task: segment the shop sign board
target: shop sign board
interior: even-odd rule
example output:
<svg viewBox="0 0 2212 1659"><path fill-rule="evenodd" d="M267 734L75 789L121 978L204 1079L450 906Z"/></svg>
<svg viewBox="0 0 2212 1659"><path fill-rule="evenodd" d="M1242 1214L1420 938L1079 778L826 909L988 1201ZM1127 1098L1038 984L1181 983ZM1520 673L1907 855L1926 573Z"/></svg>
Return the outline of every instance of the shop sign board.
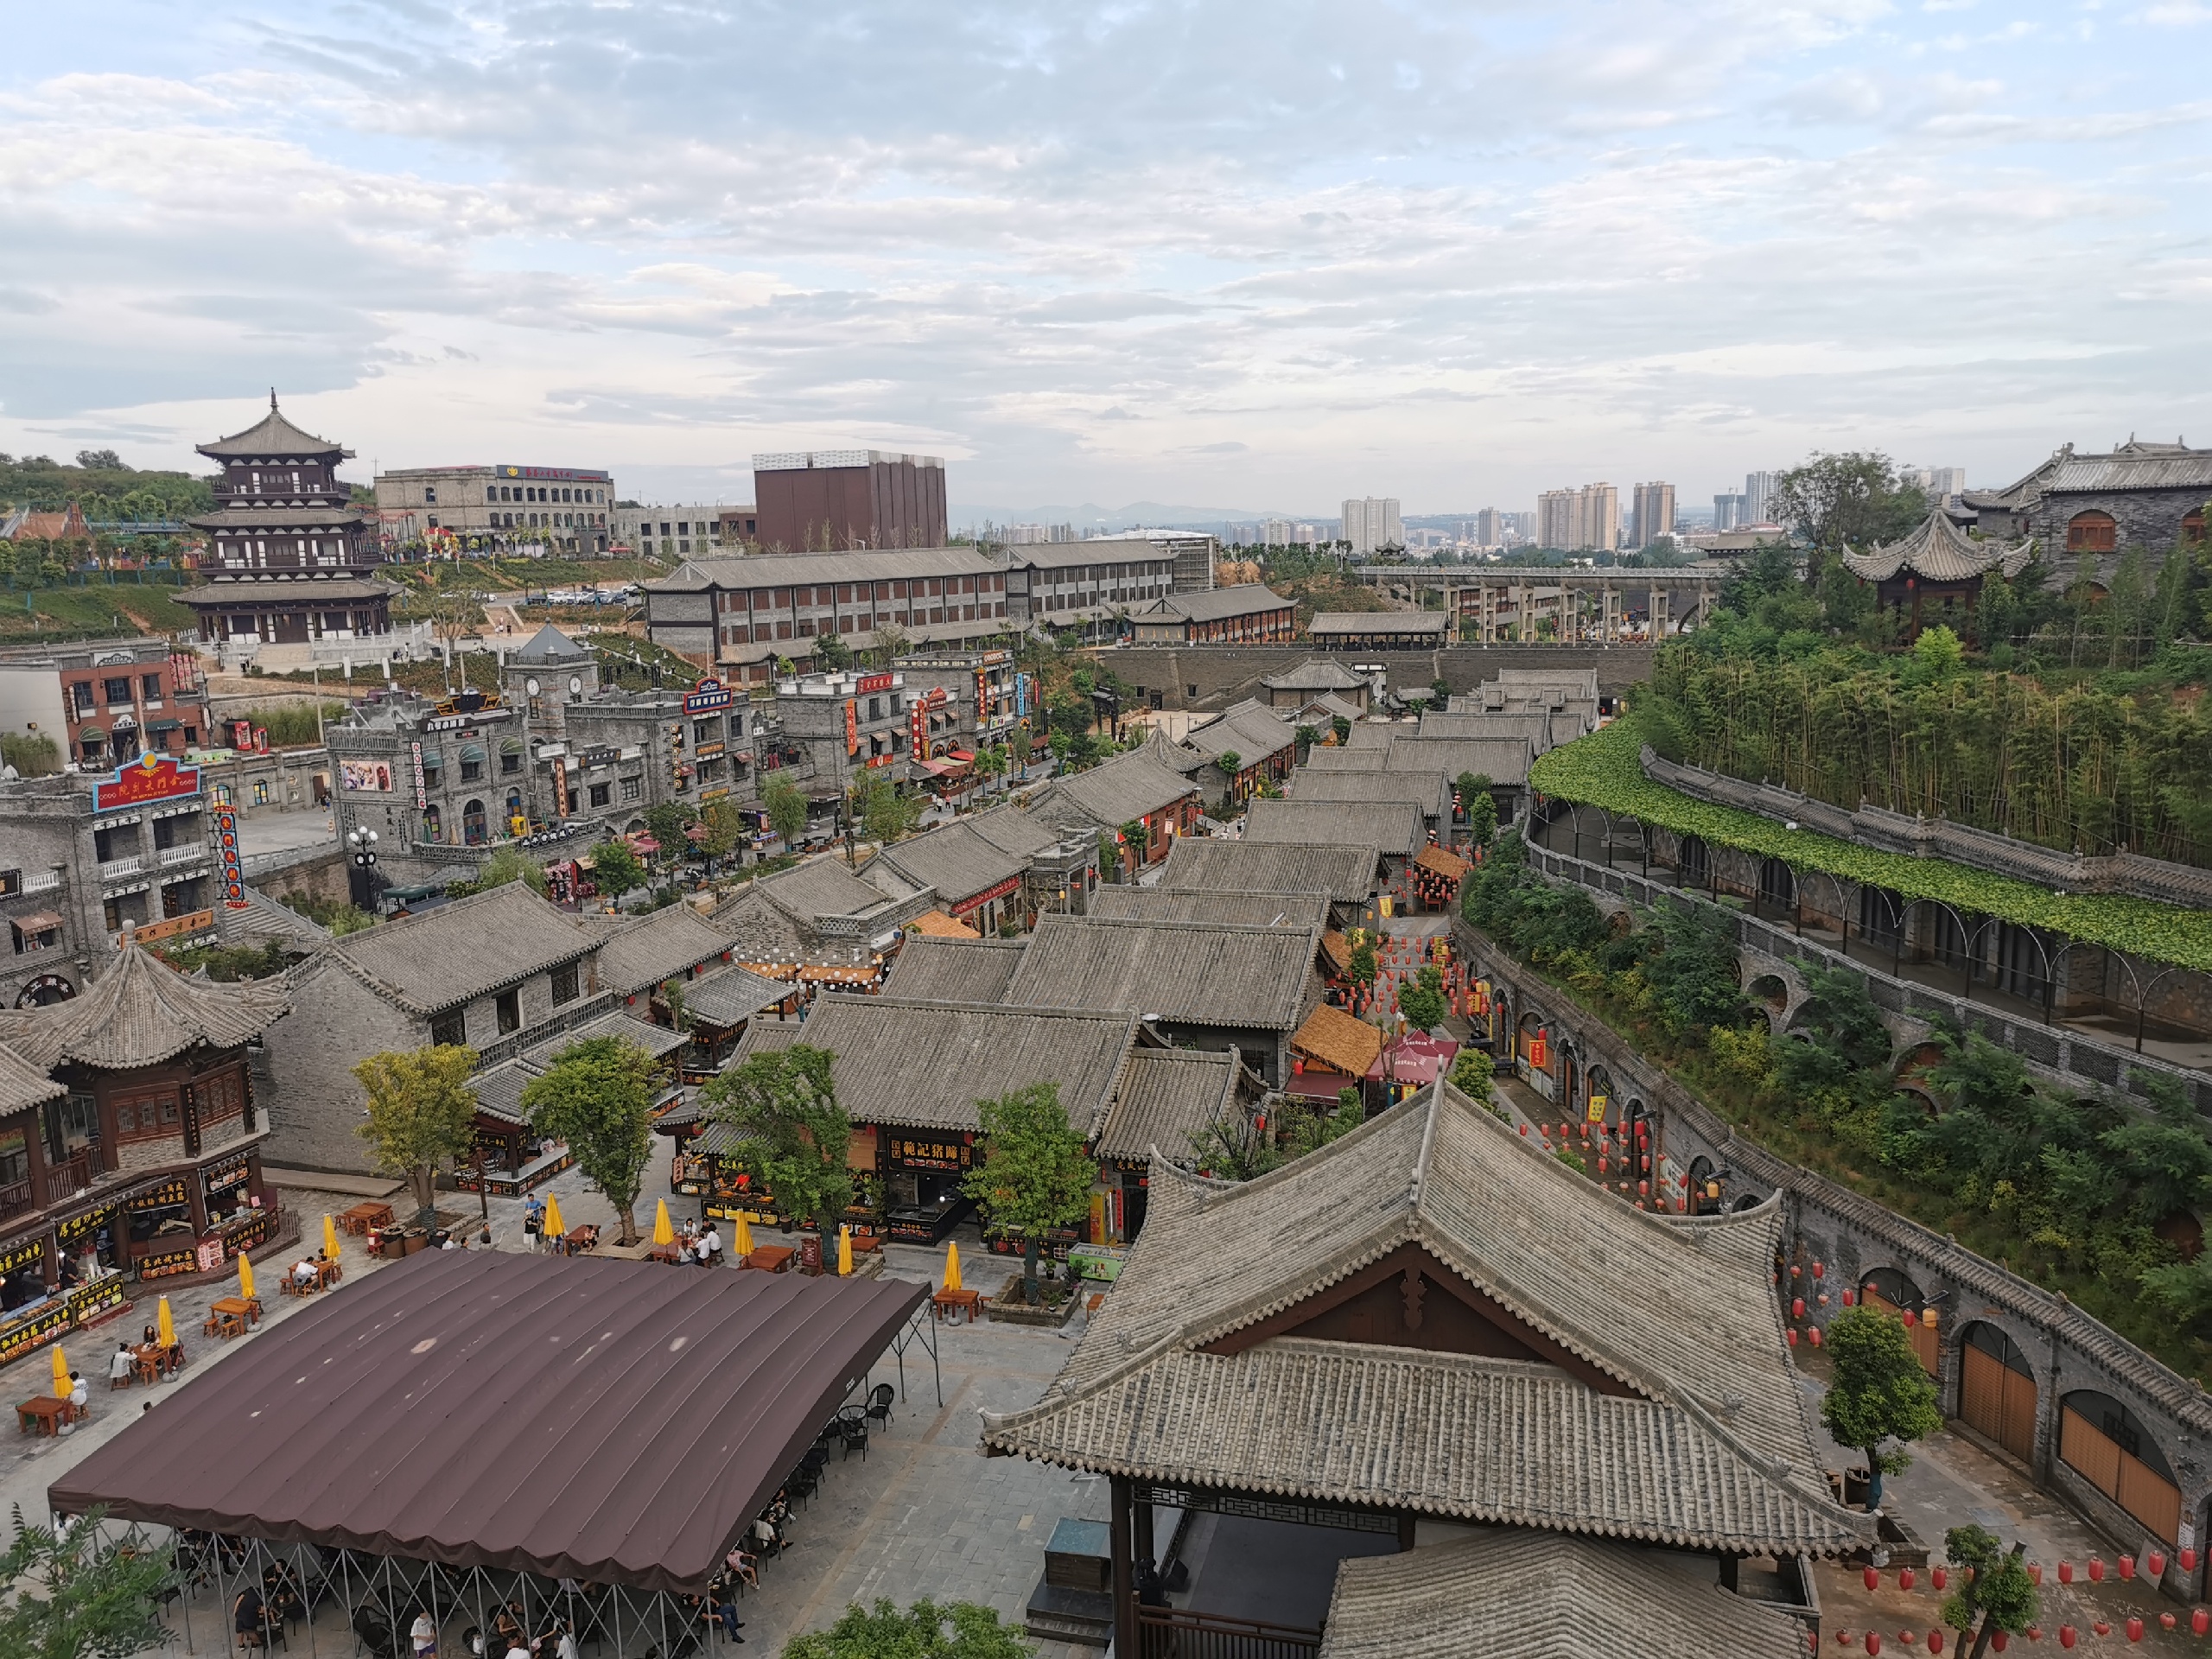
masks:
<svg viewBox="0 0 2212 1659"><path fill-rule="evenodd" d="M94 812L105 812L196 795L200 790L200 769L150 752L95 784Z"/></svg>
<svg viewBox="0 0 2212 1659"><path fill-rule="evenodd" d="M729 708L735 701L735 691L717 678L708 677L699 680L683 699L683 707L686 715L697 715Z"/></svg>
<svg viewBox="0 0 2212 1659"><path fill-rule="evenodd" d="M225 906L231 911L247 908L248 900L244 884L241 850L238 832L235 810L226 805L217 810L213 815L225 892Z"/></svg>

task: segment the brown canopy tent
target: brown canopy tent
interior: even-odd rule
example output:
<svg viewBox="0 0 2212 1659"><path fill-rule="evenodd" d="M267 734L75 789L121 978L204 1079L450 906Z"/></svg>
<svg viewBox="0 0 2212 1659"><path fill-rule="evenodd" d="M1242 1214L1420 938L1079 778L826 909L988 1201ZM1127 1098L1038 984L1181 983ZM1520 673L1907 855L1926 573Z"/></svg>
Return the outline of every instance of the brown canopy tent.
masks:
<svg viewBox="0 0 2212 1659"><path fill-rule="evenodd" d="M907 1281L668 1268L656 1264L452 1251L413 1255L274 1327L177 1391L48 1488L50 1507L73 1516L102 1505L114 1518L395 1558L683 1593L702 1591L741 1532L770 1500L824 1424L927 1298L928 1286Z"/></svg>

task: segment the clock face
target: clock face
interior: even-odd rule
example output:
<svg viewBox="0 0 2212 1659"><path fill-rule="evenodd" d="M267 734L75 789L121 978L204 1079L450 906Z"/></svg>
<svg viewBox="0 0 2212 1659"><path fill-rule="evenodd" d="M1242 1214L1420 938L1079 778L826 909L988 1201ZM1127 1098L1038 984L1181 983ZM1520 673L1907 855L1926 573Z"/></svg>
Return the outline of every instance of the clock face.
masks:
<svg viewBox="0 0 2212 1659"><path fill-rule="evenodd" d="M580 676L572 676L569 683L569 690L572 695L580 695L583 688L583 683Z"/></svg>
<svg viewBox="0 0 2212 1659"><path fill-rule="evenodd" d="M533 696L539 695L541 688L539 681L534 677L526 679L525 687L527 695Z"/></svg>

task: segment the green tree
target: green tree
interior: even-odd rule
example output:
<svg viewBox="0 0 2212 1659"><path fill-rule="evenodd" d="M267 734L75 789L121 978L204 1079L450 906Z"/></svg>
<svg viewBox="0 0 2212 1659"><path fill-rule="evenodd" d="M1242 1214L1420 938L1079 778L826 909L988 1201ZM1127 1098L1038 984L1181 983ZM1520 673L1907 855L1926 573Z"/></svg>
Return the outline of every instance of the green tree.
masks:
<svg viewBox="0 0 2212 1659"><path fill-rule="evenodd" d="M1446 708L1452 693L1448 681L1440 676L1431 683L1432 706L1440 709Z"/></svg>
<svg viewBox="0 0 2212 1659"><path fill-rule="evenodd" d="M702 822L707 833L699 843L700 850L710 858L717 859L726 856L743 842L747 830L747 820L740 810L727 801L719 800L709 804L702 815Z"/></svg>
<svg viewBox="0 0 2212 1659"><path fill-rule="evenodd" d="M1921 522L1928 512L1927 499L1919 488L1901 483L1888 456L1873 451L1816 454L1802 466L1782 473L1777 480L1770 506L1778 520L1794 529L1812 547L1815 575L1847 546L1862 549L1897 540Z"/></svg>
<svg viewBox="0 0 2212 1659"><path fill-rule="evenodd" d="M28 778L55 774L61 771L62 759L53 737L43 734L0 734L0 765L13 767L20 777Z"/></svg>
<svg viewBox="0 0 2212 1659"><path fill-rule="evenodd" d="M480 868L476 879L464 885L467 893L483 892L520 880L542 897L548 892L548 883L543 867L512 844L499 846Z"/></svg>
<svg viewBox="0 0 2212 1659"><path fill-rule="evenodd" d="M385 1173L409 1179L416 1199L418 1223L428 1226L435 1218L435 1177L441 1162L465 1158L474 1149L474 1122L478 1099L468 1081L477 1070L477 1052L465 1046L441 1045L411 1051L385 1051L367 1057L353 1068L367 1097L366 1119L358 1131L370 1144L376 1166Z"/></svg>
<svg viewBox="0 0 2212 1659"><path fill-rule="evenodd" d="M804 794L786 779L775 779L764 786L760 796L771 825L787 849L796 849L804 836L807 820L807 801Z"/></svg>
<svg viewBox="0 0 2212 1659"><path fill-rule="evenodd" d="M836 1095L832 1053L802 1044L783 1050L758 1051L741 1065L724 1072L702 1091L708 1121L729 1127L741 1141L732 1157L738 1168L766 1187L785 1215L813 1221L827 1242L852 1198L852 1181L847 1162L852 1127Z"/></svg>
<svg viewBox="0 0 2212 1659"><path fill-rule="evenodd" d="M925 1599L902 1611L887 1600L879 1600L870 1611L851 1603L830 1630L798 1636L784 1647L782 1659L1027 1659L1035 1651L1025 1635L1002 1625L995 1610L969 1602L952 1602L941 1606Z"/></svg>
<svg viewBox="0 0 2212 1659"><path fill-rule="evenodd" d="M171 1638L157 1617L158 1596L174 1582L171 1547L112 1541L100 1531L106 1511L97 1507L58 1529L26 1524L19 1505L13 1510L13 1541L0 1560L0 1659L114 1659L156 1647Z"/></svg>
<svg viewBox="0 0 2212 1659"><path fill-rule="evenodd" d="M1022 1238L1025 1300L1033 1306L1039 1302L1037 1265L1042 1239L1049 1229L1071 1225L1087 1211L1089 1191L1097 1176L1097 1162L1086 1154L1084 1137L1071 1126L1056 1084L1046 1080L977 1103L986 1161L963 1178L963 1191L988 1205L991 1223Z"/></svg>
<svg viewBox="0 0 2212 1659"><path fill-rule="evenodd" d="M1476 847L1487 847L1496 836L1497 823L1497 804L1491 791L1491 780L1485 773L1469 772L1461 773L1454 785L1467 818L1471 840Z"/></svg>
<svg viewBox="0 0 2212 1659"><path fill-rule="evenodd" d="M1304 764L1310 751L1321 740L1319 728L1310 724L1300 724L1294 730L1297 763Z"/></svg>
<svg viewBox="0 0 2212 1659"><path fill-rule="evenodd" d="M1887 1440L1907 1443L1920 1440L1942 1427L1934 1385L1925 1373L1901 1320L1885 1310L1864 1306L1842 1311L1827 1326L1826 1346L1833 1364L1832 1380L1821 1404L1821 1420L1839 1444L1866 1452L1870 1473L1868 1510L1880 1507L1883 1475L1901 1472L1910 1462L1901 1448L1885 1452L1881 1448Z"/></svg>
<svg viewBox="0 0 2212 1659"><path fill-rule="evenodd" d="M1964 649L1959 636L1948 626L1940 625L1923 629L1914 644L1914 657L1930 681L1941 681L1960 668L1963 661Z"/></svg>
<svg viewBox="0 0 2212 1659"><path fill-rule="evenodd" d="M1471 1045L1461 1048L1454 1060L1449 1080L1452 1086L1478 1104L1490 1105L1495 1078L1495 1063L1490 1052Z"/></svg>
<svg viewBox="0 0 2212 1659"><path fill-rule="evenodd" d="M1331 717L1331 727L1338 745L1341 746L1348 742L1352 723L1351 718L1345 715L1337 715Z"/></svg>
<svg viewBox="0 0 2212 1659"><path fill-rule="evenodd" d="M621 895L644 885L646 879L643 865L626 842L611 836L592 849L592 882L601 893L618 901Z"/></svg>
<svg viewBox="0 0 2212 1659"><path fill-rule="evenodd" d="M1422 966L1414 982L1405 985L1399 992L1399 1008L1413 1029L1427 1032L1442 1024L1448 1005L1442 988L1441 969L1432 964Z"/></svg>
<svg viewBox="0 0 2212 1659"><path fill-rule="evenodd" d="M1348 936L1348 942L1351 947L1349 965L1350 977L1362 987L1371 985L1378 976L1379 964L1373 940L1365 929L1353 929Z"/></svg>
<svg viewBox="0 0 2212 1659"><path fill-rule="evenodd" d="M1941 1605L1943 1623L1965 1635L1974 1633L1974 1644L1966 1659L1981 1659L1993 1634L2020 1635L2038 1620L2040 1595L2023 1560L2024 1541L2018 1541L2006 1553L1997 1538L1981 1526L1971 1524L1946 1530L1945 1553L1956 1577L1957 1586Z"/></svg>
<svg viewBox="0 0 2212 1659"><path fill-rule="evenodd" d="M880 844L889 844L913 833L926 803L919 797L901 792L891 779L878 772L867 775L854 785L849 803L852 821L857 823L867 838Z"/></svg>
<svg viewBox="0 0 2212 1659"><path fill-rule="evenodd" d="M1236 798L1239 773L1243 768L1241 753L1234 749L1226 749L1220 752L1216 758L1215 764L1223 773L1227 781L1227 798L1233 801Z"/></svg>
<svg viewBox="0 0 2212 1659"><path fill-rule="evenodd" d="M536 1132L565 1141L586 1176L598 1186L620 1216L620 1243L634 1243L637 1236L633 1212L652 1140L652 1105L659 1084L655 1063L643 1049L626 1038L609 1036L581 1040L562 1050L543 1074L525 1084L519 1103Z"/></svg>
<svg viewBox="0 0 2212 1659"><path fill-rule="evenodd" d="M698 814L690 805L677 803L665 803L648 809L644 816L648 831L660 845L662 858L675 858L686 853L691 846L684 833L698 819Z"/></svg>
<svg viewBox="0 0 2212 1659"><path fill-rule="evenodd" d="M818 663L828 670L842 670L850 667L854 659L852 650L836 633L824 633L816 638L813 652Z"/></svg>

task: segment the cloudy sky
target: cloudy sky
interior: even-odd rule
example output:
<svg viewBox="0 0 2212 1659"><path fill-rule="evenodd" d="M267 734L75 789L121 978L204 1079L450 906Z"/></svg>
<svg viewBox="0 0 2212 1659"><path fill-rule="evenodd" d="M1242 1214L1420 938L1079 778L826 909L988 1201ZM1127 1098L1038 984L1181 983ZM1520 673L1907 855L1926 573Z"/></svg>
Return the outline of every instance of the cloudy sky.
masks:
<svg viewBox="0 0 2212 1659"><path fill-rule="evenodd" d="M131 0L9 1L0 115L0 449L60 454L111 444L137 465L185 465L191 443L247 424L273 383L296 416L387 466L469 461L612 466L626 493L747 496L753 450L860 445L944 454L955 503L1167 502L1325 514L1347 493L1396 494L1409 512L1531 505L1540 487L1667 477L1690 502L1819 448L1872 447L2002 483L2061 443L2212 434L2212 3L2005 3L1993 0L1545 0L1541 3L976 0L936 5L843 0Z"/></svg>

